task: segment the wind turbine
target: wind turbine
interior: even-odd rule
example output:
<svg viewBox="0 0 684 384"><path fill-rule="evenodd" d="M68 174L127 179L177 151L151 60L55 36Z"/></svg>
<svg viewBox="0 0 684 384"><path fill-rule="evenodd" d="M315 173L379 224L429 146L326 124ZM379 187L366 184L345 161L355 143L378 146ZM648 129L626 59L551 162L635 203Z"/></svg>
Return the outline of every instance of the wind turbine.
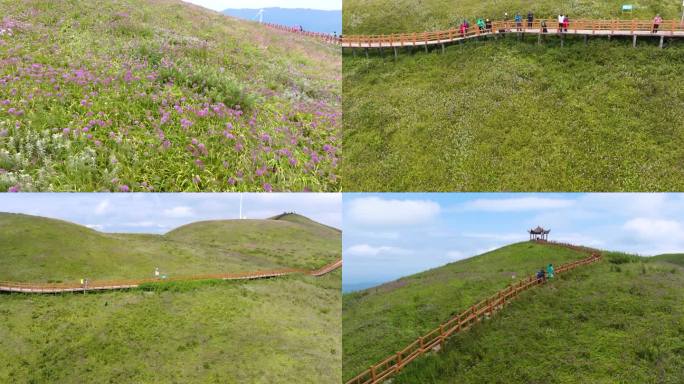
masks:
<svg viewBox="0 0 684 384"><path fill-rule="evenodd" d="M240 206L239 219L243 219L242 211L243 205L243 195L244 194L240 193Z"/></svg>
<svg viewBox="0 0 684 384"><path fill-rule="evenodd" d="M263 23L263 19L264 9L260 9L257 13L256 18L258 18L259 23Z"/></svg>

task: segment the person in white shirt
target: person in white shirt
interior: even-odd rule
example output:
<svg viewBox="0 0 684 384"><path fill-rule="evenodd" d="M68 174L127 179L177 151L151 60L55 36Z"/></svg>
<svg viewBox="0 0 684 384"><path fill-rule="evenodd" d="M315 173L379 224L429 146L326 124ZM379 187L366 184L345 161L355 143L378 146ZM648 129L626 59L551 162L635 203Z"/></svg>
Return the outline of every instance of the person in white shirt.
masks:
<svg viewBox="0 0 684 384"><path fill-rule="evenodd" d="M558 27L559 33L562 32L563 28L563 25L565 17L563 14L560 14L558 17Z"/></svg>

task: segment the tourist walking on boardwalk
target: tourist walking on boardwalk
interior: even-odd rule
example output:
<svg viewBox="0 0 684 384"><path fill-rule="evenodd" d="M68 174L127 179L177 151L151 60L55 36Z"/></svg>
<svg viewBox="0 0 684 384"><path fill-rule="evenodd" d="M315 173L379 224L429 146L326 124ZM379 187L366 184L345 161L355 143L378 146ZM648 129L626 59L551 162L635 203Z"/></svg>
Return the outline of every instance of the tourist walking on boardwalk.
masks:
<svg viewBox="0 0 684 384"><path fill-rule="evenodd" d="M547 23L546 20L542 20L541 23L542 32L544 33L548 33Z"/></svg>
<svg viewBox="0 0 684 384"><path fill-rule="evenodd" d="M546 278L546 274L543 267L538 272L537 270L536 278L542 282L545 282Z"/></svg>
<svg viewBox="0 0 684 384"><path fill-rule="evenodd" d="M522 31L522 16L517 12L516 11L515 17L515 21L516 27L518 32Z"/></svg>
<svg viewBox="0 0 684 384"><path fill-rule="evenodd" d="M568 32L569 23L569 19L567 15L566 16L565 14L563 23L564 31L564 32Z"/></svg>
<svg viewBox="0 0 684 384"><path fill-rule="evenodd" d="M485 22L482 18L478 18L476 22L477 25L480 32L482 32L486 30L486 26Z"/></svg>
<svg viewBox="0 0 684 384"><path fill-rule="evenodd" d="M657 33L662 22L662 17L658 14L657 14L653 21L653 33Z"/></svg>
<svg viewBox="0 0 684 384"><path fill-rule="evenodd" d="M492 23L490 19L488 17L485 22L487 32L491 32L492 30Z"/></svg>
<svg viewBox="0 0 684 384"><path fill-rule="evenodd" d="M529 11L527 15L527 24L528 28L532 28L533 24L534 16L533 12Z"/></svg>
<svg viewBox="0 0 684 384"><path fill-rule="evenodd" d="M548 278L554 278L554 268L552 264L550 263L547 268L547 269L546 273Z"/></svg>
<svg viewBox="0 0 684 384"><path fill-rule="evenodd" d="M558 17L558 31L560 34L563 30L564 23L565 17L561 12Z"/></svg>

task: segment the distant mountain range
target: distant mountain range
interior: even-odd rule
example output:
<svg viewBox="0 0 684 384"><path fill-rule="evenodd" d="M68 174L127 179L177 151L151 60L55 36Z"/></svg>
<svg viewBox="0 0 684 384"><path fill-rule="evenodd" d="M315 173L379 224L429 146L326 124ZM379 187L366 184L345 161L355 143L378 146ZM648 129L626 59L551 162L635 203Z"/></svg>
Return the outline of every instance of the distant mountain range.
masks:
<svg viewBox="0 0 684 384"><path fill-rule="evenodd" d="M342 27L342 15L340 10L336 10L330 11L326 10L304 9L289 9L288 8L263 8L263 22L268 23L274 23L289 26L301 26L308 31L326 33L332 34L334 32L340 34ZM230 16L248 20L258 20L258 14L261 9L227 9L222 12Z"/></svg>

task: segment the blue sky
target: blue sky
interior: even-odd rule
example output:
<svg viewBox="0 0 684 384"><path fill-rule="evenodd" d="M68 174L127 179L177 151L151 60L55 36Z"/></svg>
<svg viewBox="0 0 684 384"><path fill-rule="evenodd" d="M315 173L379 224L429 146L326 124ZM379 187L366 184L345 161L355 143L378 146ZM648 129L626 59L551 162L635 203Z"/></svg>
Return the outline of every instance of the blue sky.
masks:
<svg viewBox="0 0 684 384"><path fill-rule="evenodd" d="M164 233L174 228L191 222L214 219L234 219L239 217L239 193L216 193L198 194L186 193L172 194L138 193L134 194L66 193L31 193L8 194L0 194L0 212L11 212L56 218L88 226L94 229L107 232L150 233ZM324 224L341 228L341 194L305 194L293 193L271 194L263 193L251 194L245 193L243 199L243 216L252 219L260 219L270 217L281 213L294 211Z"/></svg>
<svg viewBox="0 0 684 384"><path fill-rule="evenodd" d="M202 6L213 10L220 11L230 8L250 8L254 9L271 7L290 8L305 8L331 10L341 10L342 6L342 0L184 0L184 1Z"/></svg>
<svg viewBox="0 0 684 384"><path fill-rule="evenodd" d="M343 285L349 287L353 285L384 282L466 258L512 243L528 239L527 229L540 225L551 229L550 240L563 241L605 249L617 250L647 255L684 251L684 194L406 194L345 194L343 198L343 258Z"/></svg>

